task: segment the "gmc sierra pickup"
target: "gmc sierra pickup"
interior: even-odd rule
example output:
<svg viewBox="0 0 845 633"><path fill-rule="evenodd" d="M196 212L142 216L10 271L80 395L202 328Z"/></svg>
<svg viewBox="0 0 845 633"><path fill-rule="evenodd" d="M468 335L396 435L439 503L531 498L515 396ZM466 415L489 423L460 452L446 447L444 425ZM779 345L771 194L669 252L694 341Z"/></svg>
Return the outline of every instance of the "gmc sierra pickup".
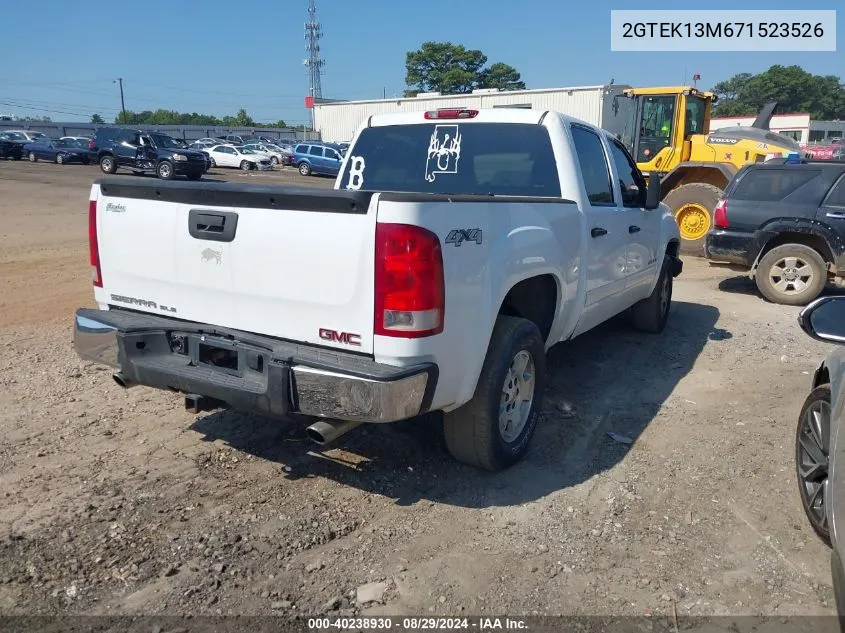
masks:
<svg viewBox="0 0 845 633"><path fill-rule="evenodd" d="M97 309L78 309L75 318L75 347L81 357L115 368L114 380L123 387L142 385L184 393L191 412L227 407L312 422L306 433L322 445L362 423L388 423L442 410L448 449L458 460L490 470L506 468L524 456L538 421L546 382L545 351L554 344L572 338L627 310L638 330L661 332L669 315L673 280L681 271L678 224L659 200L659 179L650 177L648 185L623 145L601 129L552 111L464 109L372 116L355 135L332 191L223 183L157 182L110 178L92 185L89 210L90 258Z"/></svg>

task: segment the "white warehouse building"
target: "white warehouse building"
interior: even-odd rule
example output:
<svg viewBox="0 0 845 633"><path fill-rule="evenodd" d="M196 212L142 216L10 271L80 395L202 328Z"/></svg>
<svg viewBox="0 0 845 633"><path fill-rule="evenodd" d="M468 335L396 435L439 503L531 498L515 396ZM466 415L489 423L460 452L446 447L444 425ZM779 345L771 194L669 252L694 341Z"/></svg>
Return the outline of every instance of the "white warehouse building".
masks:
<svg viewBox="0 0 845 633"><path fill-rule="evenodd" d="M555 110L616 132L613 122L618 111L614 106L614 97L631 86L608 84L606 85L524 90L503 92L492 89L476 90L469 94L453 95L442 95L438 93L421 93L417 97L351 101L315 102L313 106L314 127L323 141L334 142L350 141L358 129L371 115L434 110L441 108L533 108L543 110Z"/></svg>
<svg viewBox="0 0 845 633"><path fill-rule="evenodd" d="M802 145L817 143L822 144L833 139L845 137L845 121L825 121L811 120L811 115L806 113L793 113L789 114L777 114L772 117L769 128L774 132L792 138ZM738 117L715 117L711 119L711 130L715 130L739 126L744 127L752 126L756 116Z"/></svg>

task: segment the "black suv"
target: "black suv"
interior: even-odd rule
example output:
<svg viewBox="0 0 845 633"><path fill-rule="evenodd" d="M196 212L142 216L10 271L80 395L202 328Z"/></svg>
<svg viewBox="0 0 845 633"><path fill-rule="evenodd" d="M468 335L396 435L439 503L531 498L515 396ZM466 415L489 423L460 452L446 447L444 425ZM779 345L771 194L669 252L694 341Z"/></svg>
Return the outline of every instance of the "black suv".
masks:
<svg viewBox="0 0 845 633"><path fill-rule="evenodd" d="M706 236L705 253L711 263L749 272L763 296L772 302L789 305L805 305L820 295L829 280L841 285L845 284L845 161L803 161L795 165L779 160L745 166L734 176L714 210L714 227Z"/></svg>
<svg viewBox="0 0 845 633"><path fill-rule="evenodd" d="M119 128L99 128L88 147L97 154L102 171L109 174L115 173L119 167L127 168L137 175L145 173L154 173L160 178L168 180L177 175L184 175L190 180L199 180L207 167L206 157L202 152L183 148L178 141L166 135L138 130L131 130Z"/></svg>

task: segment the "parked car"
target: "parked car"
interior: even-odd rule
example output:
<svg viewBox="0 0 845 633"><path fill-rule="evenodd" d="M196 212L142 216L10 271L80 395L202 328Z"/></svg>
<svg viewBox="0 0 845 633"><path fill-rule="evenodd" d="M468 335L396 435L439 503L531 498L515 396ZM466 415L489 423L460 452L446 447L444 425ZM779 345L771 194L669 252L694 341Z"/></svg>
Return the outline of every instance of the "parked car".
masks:
<svg viewBox="0 0 845 633"><path fill-rule="evenodd" d="M827 161L804 161L799 164L773 162L748 165L740 170L725 189L723 197L714 210L714 227L706 236L705 254L712 263L747 273L755 282L761 294L771 302L789 305L805 305L819 296L829 280L841 285L845 279L845 164Z"/></svg>
<svg viewBox="0 0 845 633"><path fill-rule="evenodd" d="M56 140L44 137L23 146L23 151L31 163L40 160L48 160L60 164L76 162L87 165L94 160L95 154L90 150L82 147L74 141L57 139Z"/></svg>
<svg viewBox="0 0 845 633"><path fill-rule="evenodd" d="M801 328L814 339L838 345L819 365L813 375L808 395L799 413L795 439L795 466L801 502L811 526L816 533L828 546L832 546L831 557L832 585L840 621L840 630L845 631L845 565L845 464L845 347L845 296L830 296L816 299L800 312L799 321Z"/></svg>
<svg viewBox="0 0 845 633"><path fill-rule="evenodd" d="M239 168L245 171L257 169L262 170L272 169L272 162L268 157L241 146L229 145L218 145L208 149L213 166Z"/></svg>
<svg viewBox="0 0 845 633"><path fill-rule="evenodd" d="M303 143L295 146L293 152L293 161L302 176L317 175L337 176L343 159L338 150L324 143Z"/></svg>
<svg viewBox="0 0 845 633"><path fill-rule="evenodd" d="M83 143L87 148L89 142L93 140L93 137L83 136L63 136L58 140L65 140L74 141L79 143Z"/></svg>
<svg viewBox="0 0 845 633"><path fill-rule="evenodd" d="M113 174L120 168L130 169L134 174L155 173L160 179L169 180L178 175L184 175L190 180L197 180L205 173L207 165L205 156L200 152L182 148L176 140L166 135L137 130L118 128L99 128L96 132L92 145L104 173Z"/></svg>
<svg viewBox="0 0 845 633"><path fill-rule="evenodd" d="M243 147L265 156L268 157L273 165L288 164L292 164L293 155L292 152L286 152L279 148L268 143L260 142L254 143L246 143Z"/></svg>
<svg viewBox="0 0 845 633"><path fill-rule="evenodd" d="M20 135L24 137L28 142L32 142L39 139L46 138L50 138L45 134L40 132L29 130L4 130L5 133L12 133Z"/></svg>
<svg viewBox="0 0 845 633"><path fill-rule="evenodd" d="M19 160L24 156L23 147L28 142L13 134L0 132L0 158L15 160Z"/></svg>
<svg viewBox="0 0 845 633"><path fill-rule="evenodd" d="M519 109L449 110L372 116L359 131L334 191L224 183L140 183L127 192L92 185L89 218L95 301L104 309L79 309L75 317L75 348L81 357L115 369L114 380L124 388L139 384L186 393L186 406L194 412L229 406L283 419L291 413L313 418L306 433L322 445L365 423L387 423L444 410L446 446L457 459L491 471L506 468L525 456L539 419L546 383L545 351L625 312L638 330L662 332L671 312L673 278L681 273L679 226L666 205L659 202L660 179L645 180L625 147L607 131L558 113ZM121 222L110 218L114 207L121 209Z"/></svg>

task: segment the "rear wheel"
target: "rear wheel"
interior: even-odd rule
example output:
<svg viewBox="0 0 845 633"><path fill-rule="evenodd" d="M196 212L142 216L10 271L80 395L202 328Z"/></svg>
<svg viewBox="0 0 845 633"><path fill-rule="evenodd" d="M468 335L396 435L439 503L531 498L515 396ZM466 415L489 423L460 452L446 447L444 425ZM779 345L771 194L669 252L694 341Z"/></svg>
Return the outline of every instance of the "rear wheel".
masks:
<svg viewBox="0 0 845 633"><path fill-rule="evenodd" d="M702 183L689 183L680 186L668 193L663 200L677 220L681 238L680 253L703 257L706 236L712 225L712 213L722 194L722 190L714 185Z"/></svg>
<svg viewBox="0 0 845 633"><path fill-rule="evenodd" d="M827 508L825 497L828 485L831 423L830 417L831 403L831 391L829 383L816 387L806 398L799 417L795 440L796 460L796 472L802 505L812 527L819 537L830 547L831 542Z"/></svg>
<svg viewBox="0 0 845 633"><path fill-rule="evenodd" d="M114 174L117 170L117 164L114 158L111 156L105 155L100 160L100 164L101 170L105 173L110 174Z"/></svg>
<svg viewBox="0 0 845 633"><path fill-rule="evenodd" d="M272 156L271 159L270 159L273 166L277 166L279 163L279 161L277 157L276 156Z"/></svg>
<svg viewBox="0 0 845 633"><path fill-rule="evenodd" d="M821 255L813 248L800 244L785 244L772 249L761 258L755 272L755 281L758 288L765 298L775 303L796 306L805 305L819 296L827 283L827 266Z"/></svg>
<svg viewBox="0 0 845 633"><path fill-rule="evenodd" d="M311 173L311 168L309 164L304 162L298 166L299 173L303 176L309 176Z"/></svg>
<svg viewBox="0 0 845 633"><path fill-rule="evenodd" d="M444 430L448 450L459 461L491 471L498 471L513 465L524 456L537 426L546 382L546 369L543 339L535 323L525 319L500 315L496 322L474 396L468 403L444 416Z"/></svg>
<svg viewBox="0 0 845 633"><path fill-rule="evenodd" d="M33 162L37 162L37 157L34 152L29 152L28 157L29 161L35 163Z"/></svg>
<svg viewBox="0 0 845 633"><path fill-rule="evenodd" d="M63 154L59 153L57 155L55 160L57 164L62 164L65 162L65 158Z"/></svg>

